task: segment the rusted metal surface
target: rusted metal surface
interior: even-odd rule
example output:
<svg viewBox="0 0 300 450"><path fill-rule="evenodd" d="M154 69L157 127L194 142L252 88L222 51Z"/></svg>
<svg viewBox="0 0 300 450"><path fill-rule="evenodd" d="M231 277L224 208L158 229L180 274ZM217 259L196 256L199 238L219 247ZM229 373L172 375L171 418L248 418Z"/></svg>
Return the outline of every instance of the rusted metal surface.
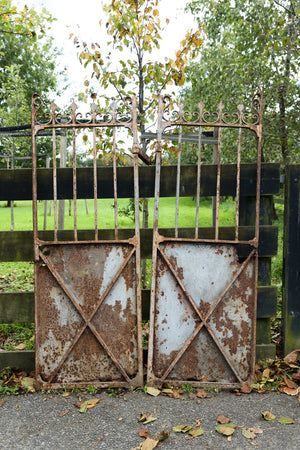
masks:
<svg viewBox="0 0 300 450"><path fill-rule="evenodd" d="M69 114L63 116L57 113L55 104L51 104L51 114L44 116L47 120L40 119L42 111L42 99L34 95L32 103L33 200L35 276L36 364L36 374L38 387L86 386L92 383L97 386L139 386L143 384L141 315L140 250L138 172L139 146L137 136L137 124L136 101L134 96L125 106L125 113L114 103L109 111L100 114L95 103L91 104L91 111L84 120L78 112L76 104L72 103ZM70 128L72 135L73 174L73 208L74 214L73 241L63 242L58 240L57 219L57 179L55 134L57 128ZM127 128L131 131L134 172L135 224L131 239L118 240L117 204L117 132L118 128ZM36 140L38 132L47 128L53 128L53 168L54 240L46 242L39 238L37 214L37 185ZM113 140L112 151L115 218L114 223L115 239L111 241L100 240L98 230L98 197L96 128L113 128ZM77 219L77 130L83 128L92 129L93 187L94 209L94 241L79 241Z"/></svg>
<svg viewBox="0 0 300 450"><path fill-rule="evenodd" d="M159 386L166 382L177 385L187 382L195 385L214 384L229 386L236 386L253 381L255 357L256 312L258 256L260 189L262 112L262 96L260 91L254 97L251 104L251 112L244 112L244 105L239 105L236 113L231 114L225 113L222 101L218 106L218 111L213 113L206 112L204 103L199 103L199 112L192 114L185 111L183 105L176 111L170 111L170 99L161 97L159 105L156 162L155 199L153 237L152 272L147 384ZM196 219L194 239L178 239L178 219L179 211L181 148L179 143L178 152L175 227L175 238L164 237L159 231L159 209L162 137L164 130L168 128L180 129L180 134L183 126L197 128L199 132L198 147L197 182L195 214ZM242 133L247 130L254 132L257 139L256 219L254 235L246 242L239 239L240 172L242 149ZM223 128L237 129L236 161L237 167L235 213L235 236L233 240L219 239L221 180L222 133ZM202 143L203 127L211 127L217 130L218 139L216 156L215 227L214 239L199 239L198 227L201 214L200 204L202 157ZM241 261L237 252L240 246L245 246L249 251L248 257Z"/></svg>

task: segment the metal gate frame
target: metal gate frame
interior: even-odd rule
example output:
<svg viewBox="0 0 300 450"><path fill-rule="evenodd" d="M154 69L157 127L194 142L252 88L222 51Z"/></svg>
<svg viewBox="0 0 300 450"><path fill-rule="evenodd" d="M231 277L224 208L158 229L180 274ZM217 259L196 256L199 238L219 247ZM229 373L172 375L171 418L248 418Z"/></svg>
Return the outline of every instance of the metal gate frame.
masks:
<svg viewBox="0 0 300 450"><path fill-rule="evenodd" d="M139 199L138 158L140 152L137 134L137 117L136 96L126 100L122 110L113 102L110 111L100 112L93 100L90 111L85 117L77 111L77 105L73 102L69 113L63 114L57 112L57 107L53 102L50 107L51 113L44 114L43 109L43 100L37 93L32 98L32 164L35 285L36 364L36 377L39 388L55 388L65 386L87 386L91 383L97 387L116 386L143 386L143 370L141 306ZM133 139L132 144L134 179L135 223L134 235L126 240L118 239L116 129L129 129ZM90 129L93 133L93 181L94 203L94 237L90 240L80 240L80 231L77 226L77 190L76 133L77 129ZM98 226L98 194L96 132L100 128L112 128L113 148L112 152L115 226L113 240L100 240ZM57 193L56 134L58 129L72 129L73 165L73 194L74 216L73 239L64 240L62 232L58 230L57 217L58 191ZM52 240L43 240L38 227L38 184L36 139L39 132L46 129L52 129L53 147L53 179L54 233ZM99 255L108 264L113 264L117 257L117 267L109 268L114 271L104 284L103 271L94 268ZM92 355L95 367L86 368L86 360L82 359L91 349L101 350L101 358ZM126 307L112 293L113 289L124 292L121 296ZM116 318L122 326L109 332L113 322L112 317ZM81 258L88 262L88 270L82 272ZM122 341L130 338L129 345L121 346ZM111 303L105 307L111 312L103 312L105 301ZM57 294L54 300L50 294L53 290ZM116 288L122 282L126 289ZM67 275L61 267L69 267ZM67 372L60 377L62 367ZM59 315L56 309L60 303Z"/></svg>
<svg viewBox="0 0 300 450"><path fill-rule="evenodd" d="M198 112L191 114L185 111L182 103L178 111L170 111L170 98L160 96L159 102L156 159L152 267L147 385L162 386L165 382L175 386L187 383L195 386L206 385L237 386L253 382L255 361L256 313L258 262L261 158L262 117L262 94L261 89L252 99L250 113L245 113L243 105L238 105L237 112L231 115L223 111L225 107L221 101L218 107L218 111L211 114L205 111L203 101L198 104ZM178 225L182 132L183 127L195 127L199 130L198 139L197 187L196 198L196 219L194 239L179 238ZM176 260L181 251L196 254L199 262L207 252L212 256L223 254L224 263L232 264L234 268L231 277L221 289L216 298L203 308L196 304L201 301L190 293L191 286L185 286L185 277L188 271ZM170 127L179 127L176 196L175 233L173 239L160 233L158 224L162 155L162 142L163 132ZM233 239L220 239L219 226L220 193L221 179L221 144L223 128L238 129L236 193L236 213ZM239 239L239 211L241 182L240 177L242 132L243 128L255 132L257 141L256 200L255 229L254 236L247 240ZM199 236L199 214L202 161L201 156L204 127L213 127L218 140L217 149L214 237L205 240ZM231 295L237 298L240 291L240 298L237 302L235 311L241 329L249 321L251 325L240 331L239 344L233 341L236 337L230 327L234 328L234 321L218 316L224 314L227 300ZM242 263L238 262L237 247L249 247L248 255ZM172 331L175 342L180 332L179 327L186 328L175 350L172 342ZM201 372L201 365L205 366L207 360L212 373L211 378ZM204 340L209 341L211 355L205 355ZM202 331L201 338L203 342L195 343ZM174 317L177 308L180 317ZM245 341L245 349L240 345ZM234 352L242 354L235 357ZM212 369L213 364L219 369ZM164 290L170 289L168 295ZM199 280L198 292L201 288ZM224 326L220 325L220 317ZM218 327L219 334L215 333Z"/></svg>

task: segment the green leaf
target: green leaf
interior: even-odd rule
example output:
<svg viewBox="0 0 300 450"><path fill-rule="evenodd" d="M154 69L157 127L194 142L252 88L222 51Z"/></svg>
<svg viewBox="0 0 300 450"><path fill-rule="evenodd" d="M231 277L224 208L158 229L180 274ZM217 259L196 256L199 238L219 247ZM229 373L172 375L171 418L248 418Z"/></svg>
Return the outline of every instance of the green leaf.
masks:
<svg viewBox="0 0 300 450"><path fill-rule="evenodd" d="M201 427L197 427L191 430L189 430L189 435L194 436L192 437L197 437L202 435L204 434L204 430Z"/></svg>
<svg viewBox="0 0 300 450"><path fill-rule="evenodd" d="M231 436L235 431L236 425L232 423L227 423L229 424L224 424L218 425L215 429L217 432L223 435L227 436Z"/></svg>
<svg viewBox="0 0 300 450"><path fill-rule="evenodd" d="M279 418L278 421L279 423L284 424L293 424L296 422L293 419L285 417L281 417L283 418Z"/></svg>

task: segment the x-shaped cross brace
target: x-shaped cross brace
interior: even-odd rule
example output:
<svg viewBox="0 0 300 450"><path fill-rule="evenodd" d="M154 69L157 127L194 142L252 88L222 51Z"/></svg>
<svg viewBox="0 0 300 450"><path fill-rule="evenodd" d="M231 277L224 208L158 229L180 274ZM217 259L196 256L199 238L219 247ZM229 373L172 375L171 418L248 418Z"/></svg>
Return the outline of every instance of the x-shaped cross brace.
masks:
<svg viewBox="0 0 300 450"><path fill-rule="evenodd" d="M242 264L222 293L210 309L210 310L204 318L192 298L188 293L171 263L161 247L158 246L157 248L161 256L178 284L184 295L199 318L201 322L195 329L189 339L187 339L163 375L159 380L164 381L199 333L204 325L210 335L231 369L240 383L243 382L237 371L215 336L208 323L208 320L230 290L238 278L245 269L256 252L256 249L253 249L247 258Z"/></svg>
<svg viewBox="0 0 300 450"><path fill-rule="evenodd" d="M46 265L62 289L68 297L83 320L84 324L81 328L76 336L72 341L71 345L50 377L47 384L51 384L54 378L62 367L71 352L87 327L89 328L99 343L103 347L114 363L127 382L131 382L126 372L106 343L100 334L91 322L97 312L114 285L136 250L134 246L128 255L124 260L120 267L111 281L108 285L105 291L97 303L96 307L93 312L89 317L87 317L73 292L65 285L64 281L47 256L40 250L39 254L41 259Z"/></svg>

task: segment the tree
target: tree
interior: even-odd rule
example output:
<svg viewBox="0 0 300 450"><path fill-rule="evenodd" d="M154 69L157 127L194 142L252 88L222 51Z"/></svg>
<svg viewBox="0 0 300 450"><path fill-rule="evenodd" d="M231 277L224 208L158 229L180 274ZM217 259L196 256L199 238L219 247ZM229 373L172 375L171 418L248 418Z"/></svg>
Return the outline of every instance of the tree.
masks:
<svg viewBox="0 0 300 450"><path fill-rule="evenodd" d="M300 20L299 22L300 5L297 0L237 0L233 2L229 0L194 0L189 3L188 8L199 17L199 22L204 23L207 35L201 54L200 64L189 65L187 78L190 84L183 92L183 97L186 103L196 105L201 98L208 107L214 107L221 98L241 101L249 105L249 97L259 83L263 87L264 103L263 156L266 161L280 160L286 163L299 158L300 103L299 98L300 89L299 68Z"/></svg>
<svg viewBox="0 0 300 450"><path fill-rule="evenodd" d="M26 100L30 106L31 101L31 97L34 92L41 92L44 96L52 90L57 88L57 77L55 60L59 52L53 45L53 38L48 34L50 26L54 19L45 9L39 15L34 9L30 9L25 6L20 11L13 5L11 0L2 0L0 7L0 83L3 87L10 75L10 67L19 67L18 73L23 82L23 87L25 91ZM7 96L2 88L0 95L0 103L2 108L6 106Z"/></svg>
<svg viewBox="0 0 300 450"><path fill-rule="evenodd" d="M39 15L34 9L25 7L19 10L13 5L11 0L2 0L0 8L0 127L21 125L30 123L30 117L31 97L33 93L38 92L42 94L47 104L47 94L57 88L57 76L55 60L59 52L53 45L53 38L48 34L53 18L45 9ZM3 138L0 143L0 153L10 157L30 155L30 139L12 138ZM44 138L43 143L39 142L40 150L47 150L48 144Z"/></svg>
<svg viewBox="0 0 300 450"><path fill-rule="evenodd" d="M170 85L183 86L185 79L185 72L189 61L194 60L198 55L202 43L201 28L194 32L188 31L173 59L166 57L163 62L151 59L153 51L160 48L162 26L159 17L158 0L112 0L104 6L104 11L107 15L106 30L110 39L106 44L109 50L106 54L100 43L93 43L89 45L85 42L80 42L76 36L74 41L80 49L79 60L86 66L92 66L92 79L96 79L96 83L91 84L91 80L86 80L86 94L102 88L101 97L105 97L106 103L111 103L111 95L103 94L110 86L115 90L115 97L123 100L129 95L136 93L138 106L140 129L142 135L153 119L159 94L168 90ZM146 151L146 140L142 138L143 150Z"/></svg>

